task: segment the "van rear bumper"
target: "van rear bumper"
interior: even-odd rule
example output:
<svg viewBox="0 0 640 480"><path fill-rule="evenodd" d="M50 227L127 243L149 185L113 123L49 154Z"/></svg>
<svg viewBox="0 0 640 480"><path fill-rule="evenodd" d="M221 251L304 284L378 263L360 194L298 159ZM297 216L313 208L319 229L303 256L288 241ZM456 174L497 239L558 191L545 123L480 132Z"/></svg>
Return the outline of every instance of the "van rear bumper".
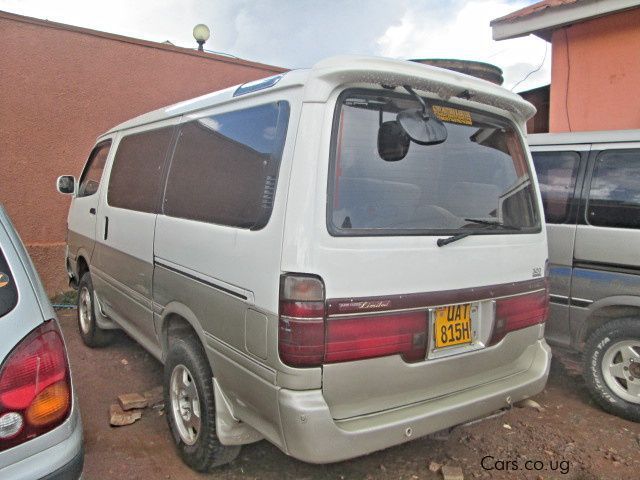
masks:
<svg viewBox="0 0 640 480"><path fill-rule="evenodd" d="M510 404L539 393L545 386L549 372L551 353L550 349L544 340L538 340L534 359L529 369L502 379L446 396L378 413L338 421L334 420L320 390L298 391L283 389L279 391L278 398L286 453L300 460L312 463L326 463L344 460L383 449L459 424L485 416Z"/></svg>

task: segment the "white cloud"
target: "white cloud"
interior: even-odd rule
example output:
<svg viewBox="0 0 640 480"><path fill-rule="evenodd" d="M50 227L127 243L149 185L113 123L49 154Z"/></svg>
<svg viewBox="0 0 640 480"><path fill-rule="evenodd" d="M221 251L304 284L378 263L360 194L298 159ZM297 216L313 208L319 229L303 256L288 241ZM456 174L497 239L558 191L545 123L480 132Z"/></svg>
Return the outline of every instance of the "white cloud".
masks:
<svg viewBox="0 0 640 480"><path fill-rule="evenodd" d="M383 55L399 58L452 58L477 60L496 64L505 71L505 86L510 87L539 65L544 54L545 42L533 36L514 40L495 42L491 39L490 21L534 2L536 0L453 0L444 2L437 0L398 0L352 1L328 0L321 2L309 0L112 0L108 2L95 0L0 0L0 9L21 14L154 41L168 40L179 46L196 47L191 32L196 23L206 23L210 28L213 36L205 45L206 49L228 53L252 60L290 68L307 67L324 57L344 53ZM544 67L518 87L517 92L549 82L550 48Z"/></svg>
<svg viewBox="0 0 640 480"><path fill-rule="evenodd" d="M498 42L492 40L491 34L490 21L524 7L532 2L523 1L511 2L504 0L493 0L483 1L475 0L464 3L458 1L446 21L428 9L409 7L403 16L399 24L391 25L378 40L380 52L384 56L408 58L452 58L482 61L494 64L502 68L504 72L506 88L510 88L527 74L539 66L544 56L546 41L533 36ZM518 91L525 90L529 86L537 86L548 83L551 56L548 54L543 68L518 87Z"/></svg>

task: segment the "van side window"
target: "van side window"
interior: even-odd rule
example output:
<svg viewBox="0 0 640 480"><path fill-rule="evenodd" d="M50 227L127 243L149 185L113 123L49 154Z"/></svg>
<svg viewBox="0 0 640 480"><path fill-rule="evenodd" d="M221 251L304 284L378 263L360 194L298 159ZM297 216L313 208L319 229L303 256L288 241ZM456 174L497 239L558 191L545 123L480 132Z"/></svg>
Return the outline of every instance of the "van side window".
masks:
<svg viewBox="0 0 640 480"><path fill-rule="evenodd" d="M640 229L640 150L635 151L608 151L600 154L595 163L590 189L587 210L588 223L597 226Z"/></svg>
<svg viewBox="0 0 640 480"><path fill-rule="evenodd" d="M539 183L546 220L548 223L561 224L569 221L569 212L573 201L577 175L580 159L580 155L576 152L564 151L566 152L533 152L532 155Z"/></svg>
<svg viewBox="0 0 640 480"><path fill-rule="evenodd" d="M243 228L259 229L265 225L270 215L274 200L276 183L288 122L289 110L287 102L277 102L207 117L185 123L181 128L169 172L163 205L165 215Z"/></svg>
<svg viewBox="0 0 640 480"><path fill-rule="evenodd" d="M111 139L98 144L92 151L79 182L78 197L84 197L92 195L97 192L111 144Z"/></svg>
<svg viewBox="0 0 640 480"><path fill-rule="evenodd" d="M164 164L169 146L171 142L175 127L171 126L126 136L119 143L114 160L109 182L107 202L110 206L145 212L156 212L162 174Z"/></svg>

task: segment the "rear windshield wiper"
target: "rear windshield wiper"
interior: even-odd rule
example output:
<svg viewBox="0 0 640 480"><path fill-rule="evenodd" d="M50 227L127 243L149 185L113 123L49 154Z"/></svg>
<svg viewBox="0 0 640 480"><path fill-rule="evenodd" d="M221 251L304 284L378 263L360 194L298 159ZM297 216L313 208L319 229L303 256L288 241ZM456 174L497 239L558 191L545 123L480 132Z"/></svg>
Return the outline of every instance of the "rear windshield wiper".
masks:
<svg viewBox="0 0 640 480"><path fill-rule="evenodd" d="M439 238L437 241L437 245L438 247L442 247L449 244L464 238L471 235L471 232L467 232L463 233L459 233L449 237L442 239L444 238Z"/></svg>
<svg viewBox="0 0 640 480"><path fill-rule="evenodd" d="M490 220L470 218L464 218L465 221L482 225L485 229L500 228L508 230L519 230L522 228L519 227L505 224L497 220ZM462 232L446 238L437 240L437 246L441 247L462 239L474 234L476 232Z"/></svg>
<svg viewBox="0 0 640 480"><path fill-rule="evenodd" d="M491 220L475 218L464 218L465 221L478 224L485 225L489 227L500 228L511 230L521 230L521 228L517 226L511 225L506 224L497 220Z"/></svg>

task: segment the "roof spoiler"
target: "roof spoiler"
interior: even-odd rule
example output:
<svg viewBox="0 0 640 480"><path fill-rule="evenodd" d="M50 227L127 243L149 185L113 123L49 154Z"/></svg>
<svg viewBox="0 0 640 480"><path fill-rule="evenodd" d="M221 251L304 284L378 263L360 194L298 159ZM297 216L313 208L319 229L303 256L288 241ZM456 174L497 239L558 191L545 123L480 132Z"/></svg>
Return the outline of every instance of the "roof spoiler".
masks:
<svg viewBox="0 0 640 480"><path fill-rule="evenodd" d="M514 115L517 120L524 122L536 114L536 108L517 94L483 80L453 71L408 61L395 60L383 58L354 56L345 55L331 58L321 61L312 67L304 96L304 102L326 102L336 84L366 83L396 87L407 85L445 100L456 98L456 103L472 106L473 104L486 105L504 110Z"/></svg>

